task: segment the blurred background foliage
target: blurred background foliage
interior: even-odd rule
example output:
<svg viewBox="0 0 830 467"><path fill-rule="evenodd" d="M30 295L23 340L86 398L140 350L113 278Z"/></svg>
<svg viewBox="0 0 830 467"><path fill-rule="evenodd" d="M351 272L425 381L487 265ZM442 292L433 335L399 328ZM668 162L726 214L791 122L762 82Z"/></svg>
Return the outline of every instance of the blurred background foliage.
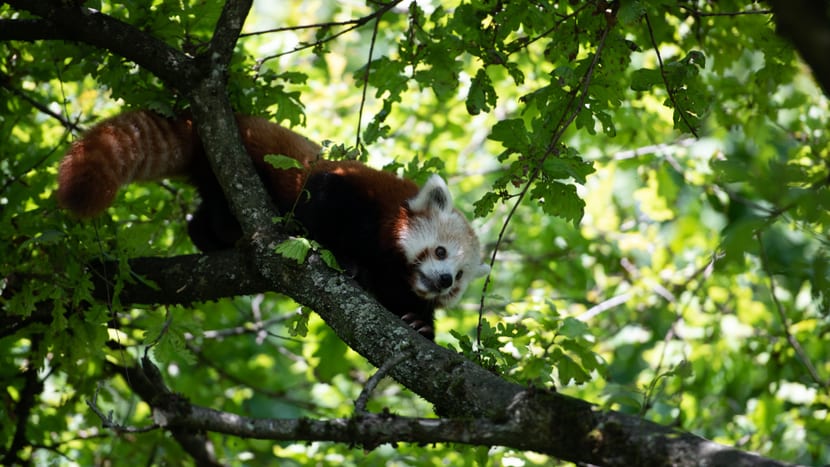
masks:
<svg viewBox="0 0 830 467"><path fill-rule="evenodd" d="M762 3L722 2L407 2L391 5L320 1L254 3L231 70L229 93L239 112L265 115L316 140L354 148L373 166L394 169L421 182L431 170L447 176L458 207L470 215L495 266L486 291L476 281L458 307L439 313L437 342L463 351L511 380L558 391L775 458L809 464L830 464L830 327L828 102L789 44L776 35L772 16ZM21 422L31 446L19 455L38 464L176 463L184 453L165 432L119 433L104 428L85 402L92 399L120 425L148 426L150 411L114 372L150 352L171 386L197 404L259 417L347 417L372 368L311 313L304 338L294 332L305 314L291 299L271 294L182 307L132 308L116 305L72 313L91 293L83 265L93 259L193 253L183 222L195 203L193 191L177 181L129 187L103 218L91 223L77 223L56 208L53 196L58 161L70 142L96 121L132 107L173 113L183 106L179 93L128 60L82 44L58 41L0 42L0 293L5 331L0 340L0 380L2 387L0 450L8 449ZM213 436L219 459L234 464L327 465L550 465L550 458L503 448L383 446L371 451L328 443L296 444ZM84 2L188 52L195 54L210 36L221 6L217 1ZM431 406L388 379L370 401L371 410L429 417ZM0 18L23 19L27 15L2 4ZM37 394L30 413L18 413L29 394ZM483 323L477 317L483 293ZM384 8L379 22L369 15Z"/></svg>

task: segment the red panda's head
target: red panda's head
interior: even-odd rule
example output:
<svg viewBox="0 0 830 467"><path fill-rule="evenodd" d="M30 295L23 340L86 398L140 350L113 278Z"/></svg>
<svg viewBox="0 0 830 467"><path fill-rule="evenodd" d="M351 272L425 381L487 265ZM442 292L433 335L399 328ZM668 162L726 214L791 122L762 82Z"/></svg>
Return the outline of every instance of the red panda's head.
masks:
<svg viewBox="0 0 830 467"><path fill-rule="evenodd" d="M432 301L439 306L451 305L459 298L473 279L488 274L490 267L481 261L479 241L465 217L453 207L451 195L445 182L439 175L432 175L415 197L409 200L407 204L409 216L406 226L402 228L398 240L398 245L405 255L410 271L410 283L414 292L420 297Z"/></svg>

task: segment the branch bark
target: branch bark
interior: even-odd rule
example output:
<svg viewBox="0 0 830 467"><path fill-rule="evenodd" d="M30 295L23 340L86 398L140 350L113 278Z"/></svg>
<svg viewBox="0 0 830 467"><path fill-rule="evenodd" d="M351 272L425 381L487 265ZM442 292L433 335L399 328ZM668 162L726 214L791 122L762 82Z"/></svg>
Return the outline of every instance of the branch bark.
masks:
<svg viewBox="0 0 830 467"><path fill-rule="evenodd" d="M830 11L826 2L818 0L770 0L778 33L790 40L799 52L804 61L811 67L816 80L822 88L824 94L830 96L830 62L827 58L830 54Z"/></svg>
<svg viewBox="0 0 830 467"><path fill-rule="evenodd" d="M14 25L12 21L6 21L6 25L21 34L20 39L33 41L35 37L58 38L85 43L129 59L150 71L175 89L186 90L198 81L202 72L193 65L191 59L182 52L172 48L160 40L141 31L128 24L81 5L77 2L54 0L4 0L4 2L19 10L26 11L40 17L41 21L22 20L24 25ZM30 27L37 27L40 31L30 31Z"/></svg>
<svg viewBox="0 0 830 467"><path fill-rule="evenodd" d="M257 273L255 268L244 253L238 250L229 250L203 255L188 255L165 258L155 257L144 257L131 259L128 263L130 270L122 279L130 282L119 294L119 302L125 305L134 304L175 304L184 305L241 295L249 295L269 291L274 287ZM117 261L90 264L91 275L94 287L93 294L98 300L110 302L119 273Z"/></svg>
<svg viewBox="0 0 830 467"><path fill-rule="evenodd" d="M157 367L152 364L148 357L143 357L141 367L125 367L109 364L110 368L121 375L132 390L153 407L175 413L188 410L189 404L180 396L174 393L167 388ZM198 465L205 466L222 466L215 458L213 446L202 429L190 429L183 427L168 426L169 431L186 452L192 456Z"/></svg>

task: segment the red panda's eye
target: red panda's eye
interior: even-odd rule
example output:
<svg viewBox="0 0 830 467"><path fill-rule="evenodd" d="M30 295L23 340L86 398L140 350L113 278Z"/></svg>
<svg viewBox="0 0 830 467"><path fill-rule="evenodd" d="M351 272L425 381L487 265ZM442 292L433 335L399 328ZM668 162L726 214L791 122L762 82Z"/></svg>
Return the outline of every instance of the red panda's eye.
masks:
<svg viewBox="0 0 830 467"><path fill-rule="evenodd" d="M455 277L455 281L458 281L462 278L463 274L463 270L459 270Z"/></svg>
<svg viewBox="0 0 830 467"><path fill-rule="evenodd" d="M435 249L435 255L439 260L443 260L447 257L447 253L446 249L442 246L440 246Z"/></svg>

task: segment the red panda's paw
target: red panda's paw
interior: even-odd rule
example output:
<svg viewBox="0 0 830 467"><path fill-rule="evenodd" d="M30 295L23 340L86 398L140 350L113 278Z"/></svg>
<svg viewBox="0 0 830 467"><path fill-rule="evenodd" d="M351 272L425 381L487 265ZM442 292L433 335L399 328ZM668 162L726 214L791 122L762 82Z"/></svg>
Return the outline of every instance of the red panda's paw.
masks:
<svg viewBox="0 0 830 467"><path fill-rule="evenodd" d="M408 313L400 318L413 329L426 338L430 340L434 340L434 330L432 324L421 319L421 317L414 313Z"/></svg>

